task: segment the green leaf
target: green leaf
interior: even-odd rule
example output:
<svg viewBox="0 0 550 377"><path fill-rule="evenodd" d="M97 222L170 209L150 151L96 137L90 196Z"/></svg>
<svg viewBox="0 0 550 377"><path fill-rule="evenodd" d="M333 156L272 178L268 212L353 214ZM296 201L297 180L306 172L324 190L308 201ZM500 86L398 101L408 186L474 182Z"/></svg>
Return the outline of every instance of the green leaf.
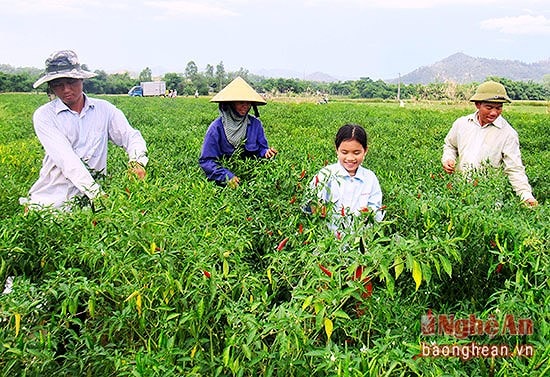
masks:
<svg viewBox="0 0 550 377"><path fill-rule="evenodd" d="M302 306L302 310L304 310L312 303L313 297L314 296L308 296L304 301L304 302Z"/></svg>
<svg viewBox="0 0 550 377"><path fill-rule="evenodd" d="M404 263L402 259L399 255L396 255L394 260L394 264L395 278L397 280L403 271L404 269Z"/></svg>
<svg viewBox="0 0 550 377"><path fill-rule="evenodd" d="M169 315L166 318L166 322L167 322L173 319L178 317L179 315L180 317L180 313L173 313Z"/></svg>
<svg viewBox="0 0 550 377"><path fill-rule="evenodd" d="M348 319L346 320L350 320L350 318L348 314L342 310L338 310L333 313L333 315L334 317Z"/></svg>
<svg viewBox="0 0 550 377"><path fill-rule="evenodd" d="M412 275L416 285L415 291L417 291L421 284L422 278L422 270L420 264L415 260L413 260Z"/></svg>
<svg viewBox="0 0 550 377"><path fill-rule="evenodd" d="M230 345L226 347L223 352L223 365L227 367L229 363L230 355L231 345Z"/></svg>
<svg viewBox="0 0 550 377"><path fill-rule="evenodd" d="M95 297L93 296L91 296L88 301L88 308L90 315L90 317L94 318L95 308Z"/></svg>
<svg viewBox="0 0 550 377"><path fill-rule="evenodd" d="M229 274L229 265L227 261L227 259L224 259L222 264L223 272L224 277L227 277Z"/></svg>
<svg viewBox="0 0 550 377"><path fill-rule="evenodd" d="M395 283L394 279L390 276L387 280L386 278L386 287L391 296L393 297L395 290Z"/></svg>
<svg viewBox="0 0 550 377"><path fill-rule="evenodd" d="M443 268L449 277L452 277L452 266L450 261L445 256L440 254L439 257L440 260Z"/></svg>
<svg viewBox="0 0 550 377"><path fill-rule="evenodd" d="M328 340L330 340L333 330L333 324L332 320L326 317L324 319L324 326L325 330Z"/></svg>
<svg viewBox="0 0 550 377"><path fill-rule="evenodd" d="M245 356L248 360L251 360L252 358L251 350L247 344L242 344L241 347Z"/></svg>

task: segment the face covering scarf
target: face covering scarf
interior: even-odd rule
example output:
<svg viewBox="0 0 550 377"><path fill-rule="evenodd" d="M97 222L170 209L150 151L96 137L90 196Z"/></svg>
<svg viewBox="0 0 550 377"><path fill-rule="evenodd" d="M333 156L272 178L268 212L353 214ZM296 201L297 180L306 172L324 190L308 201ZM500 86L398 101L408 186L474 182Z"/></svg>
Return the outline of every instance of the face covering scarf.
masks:
<svg viewBox="0 0 550 377"><path fill-rule="evenodd" d="M247 125L251 123L247 113L245 116L241 116L234 111L233 110L230 105L224 105L220 104L219 110L222 118L222 122L226 136L231 144L236 148L242 143L246 136Z"/></svg>

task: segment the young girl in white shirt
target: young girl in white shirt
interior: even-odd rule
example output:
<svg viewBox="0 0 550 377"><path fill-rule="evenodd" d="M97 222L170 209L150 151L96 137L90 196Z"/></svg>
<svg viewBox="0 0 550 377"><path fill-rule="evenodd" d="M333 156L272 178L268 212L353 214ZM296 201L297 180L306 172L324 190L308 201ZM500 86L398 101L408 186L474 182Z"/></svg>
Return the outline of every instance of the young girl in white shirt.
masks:
<svg viewBox="0 0 550 377"><path fill-rule="evenodd" d="M329 217L329 227L338 239L342 238L344 234L353 234L359 227L368 226L373 221L382 221L384 214L382 203L382 191L376 175L370 170L362 166L366 154L368 150L368 138L366 132L361 126L354 124L346 124L338 130L335 139L335 145L338 162L324 167L312 179L310 187L316 195L318 204L314 206L308 205L310 211L321 211L321 215ZM352 277L353 280L360 280L364 287L361 296L363 300L368 299L371 295L373 290L372 279L364 272L365 266L358 265ZM364 311L363 302L356 302L356 312L359 317ZM319 265L326 274L332 274L326 267ZM363 251L364 245L361 239L359 248Z"/></svg>
<svg viewBox="0 0 550 377"><path fill-rule="evenodd" d="M369 215L377 221L381 221L384 215L382 208L382 191L376 175L370 170L362 166L363 161L368 150L368 137L365 131L361 126L354 124L346 124L339 129L335 138L335 145L338 162L324 167L313 177L310 186L316 194L320 208L327 206L331 208L329 227L336 232L337 236L340 238L344 230L351 227L355 219Z"/></svg>

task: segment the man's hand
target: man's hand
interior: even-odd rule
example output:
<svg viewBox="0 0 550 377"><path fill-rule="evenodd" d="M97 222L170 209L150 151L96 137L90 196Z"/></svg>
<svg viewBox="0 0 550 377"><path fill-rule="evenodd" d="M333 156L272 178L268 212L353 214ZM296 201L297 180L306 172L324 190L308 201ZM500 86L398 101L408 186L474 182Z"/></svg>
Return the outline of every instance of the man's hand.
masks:
<svg viewBox="0 0 550 377"><path fill-rule="evenodd" d="M90 206L92 210L92 212L96 213L102 211L106 208L107 208L107 201L109 197L107 193L101 191L99 195L94 198L90 200Z"/></svg>
<svg viewBox="0 0 550 377"><path fill-rule="evenodd" d="M144 166L136 161L130 161L129 166L128 172L129 176L134 176L141 180L143 180L144 179L146 175L146 171Z"/></svg>
<svg viewBox="0 0 550 377"><path fill-rule="evenodd" d="M443 167L443 168L448 174L452 174L455 170L455 161L453 160L448 160L442 163Z"/></svg>
<svg viewBox="0 0 550 377"><path fill-rule="evenodd" d="M277 150L271 147L266 151L265 156L265 158L269 158L267 159L274 157L278 152Z"/></svg>

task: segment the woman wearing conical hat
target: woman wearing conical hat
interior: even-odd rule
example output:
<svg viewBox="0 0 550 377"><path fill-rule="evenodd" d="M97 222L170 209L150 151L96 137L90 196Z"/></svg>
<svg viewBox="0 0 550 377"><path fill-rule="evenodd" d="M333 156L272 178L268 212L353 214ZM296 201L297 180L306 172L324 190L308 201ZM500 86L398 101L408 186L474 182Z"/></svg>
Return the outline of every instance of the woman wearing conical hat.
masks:
<svg viewBox="0 0 550 377"><path fill-rule="evenodd" d="M219 103L220 116L212 122L207 130L202 147L199 163L209 180L215 181L218 185L228 185L232 187L239 186L240 180L236 175L220 163L221 157L228 157L234 154L236 150L242 150L245 157L273 158L277 153L276 149L269 147L262 123L258 117L257 106L266 104L265 100L241 77L237 77L215 96L210 101ZM255 116L249 114L250 108L254 108Z"/></svg>

